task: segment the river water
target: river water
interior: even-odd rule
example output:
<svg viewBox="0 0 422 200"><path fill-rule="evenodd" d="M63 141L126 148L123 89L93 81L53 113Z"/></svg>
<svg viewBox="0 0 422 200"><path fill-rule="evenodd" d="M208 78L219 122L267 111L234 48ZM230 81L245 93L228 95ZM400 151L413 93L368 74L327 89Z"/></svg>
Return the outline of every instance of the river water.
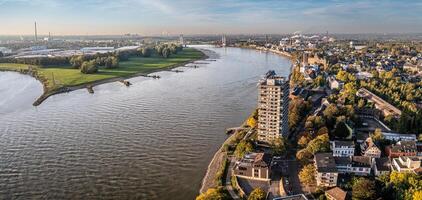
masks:
<svg viewBox="0 0 422 200"><path fill-rule="evenodd" d="M162 79L153 79L142 77L129 79L134 84L127 88L120 83L110 83L94 87L95 94L90 94L84 89L50 97L38 107L33 107L32 103L42 92L42 85L31 77L11 72L0 72L0 199L167 199L180 200L193 199L197 194L208 165L214 153L226 138L225 128L238 126L257 105L257 80L271 68L283 75L289 74L290 60L274 54L259 52L254 50L233 48L216 48L209 46L197 46L216 52L209 58L217 61L207 61L198 68L180 68L184 73L158 72Z"/></svg>

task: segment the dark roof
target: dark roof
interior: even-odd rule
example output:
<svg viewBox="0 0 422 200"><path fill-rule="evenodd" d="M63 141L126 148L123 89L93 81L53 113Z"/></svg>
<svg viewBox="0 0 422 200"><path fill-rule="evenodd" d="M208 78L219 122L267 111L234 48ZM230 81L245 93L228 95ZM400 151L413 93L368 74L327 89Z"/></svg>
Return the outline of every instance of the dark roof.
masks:
<svg viewBox="0 0 422 200"><path fill-rule="evenodd" d="M391 163L389 158L387 157L384 157L380 158L375 158L376 166L377 170L380 171L390 171L391 167Z"/></svg>
<svg viewBox="0 0 422 200"><path fill-rule="evenodd" d="M353 156L351 157L334 157L335 163L337 165L351 165L354 167L370 167L371 165L371 159L370 157L360 156Z"/></svg>
<svg viewBox="0 0 422 200"><path fill-rule="evenodd" d="M315 154L315 158L316 167L318 172L337 172L337 170L334 158L332 155L332 153L317 153L319 154Z"/></svg>
<svg viewBox="0 0 422 200"><path fill-rule="evenodd" d="M355 146L353 142L354 141L336 141L338 140L334 141L334 144L336 148L339 148L343 146L347 146L349 148L354 148Z"/></svg>
<svg viewBox="0 0 422 200"><path fill-rule="evenodd" d="M331 189L326 191L325 193L332 197L336 200L345 200L347 195L347 192L346 192L340 188L339 187L335 187Z"/></svg>
<svg viewBox="0 0 422 200"><path fill-rule="evenodd" d="M335 164L338 165L344 165L351 164L351 158L347 157L334 157L335 161Z"/></svg>
<svg viewBox="0 0 422 200"><path fill-rule="evenodd" d="M371 165L371 159L370 157L362 156L353 156L352 159L352 166L361 167L370 167Z"/></svg>

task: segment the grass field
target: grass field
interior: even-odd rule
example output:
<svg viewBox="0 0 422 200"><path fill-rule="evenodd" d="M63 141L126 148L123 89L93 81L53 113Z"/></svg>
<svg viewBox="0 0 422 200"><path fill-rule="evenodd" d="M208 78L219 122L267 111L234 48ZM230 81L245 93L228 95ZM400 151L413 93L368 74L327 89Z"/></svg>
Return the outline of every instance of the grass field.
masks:
<svg viewBox="0 0 422 200"><path fill-rule="evenodd" d="M94 74L82 74L79 69L74 69L70 66L61 66L57 67L53 66L43 67L36 67L39 75L46 79L47 92L58 88L75 86L92 83L92 82L119 77L127 77L132 75L141 73L145 74L164 69L183 63L193 60L201 58L203 53L192 48L186 48L177 54L173 54L168 58L164 58L157 56L153 56L148 58L140 57L132 57L127 61L123 61L119 63L119 67L115 69L110 69L100 68L98 73ZM0 63L0 70L7 71L18 71L28 69L28 65L22 64Z"/></svg>

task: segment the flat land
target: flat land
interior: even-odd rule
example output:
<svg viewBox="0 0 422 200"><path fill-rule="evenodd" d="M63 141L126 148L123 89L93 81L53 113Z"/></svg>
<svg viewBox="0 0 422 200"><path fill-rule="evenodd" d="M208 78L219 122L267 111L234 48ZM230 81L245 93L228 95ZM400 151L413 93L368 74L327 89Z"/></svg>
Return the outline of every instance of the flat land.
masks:
<svg viewBox="0 0 422 200"><path fill-rule="evenodd" d="M177 54L173 54L168 58L163 58L156 55L147 58L141 57L132 57L127 61L123 61L119 63L119 67L114 69L107 69L100 67L98 73L92 74L82 74L79 69L75 69L70 66L32 66L44 80L45 94L63 87L71 87L91 84L100 81L104 81L108 79L119 78L125 78L137 75L146 75L153 72L169 69L181 65L185 63L203 58L204 54L196 49L190 48L185 48ZM29 65L23 64L0 63L0 71L19 71L28 69Z"/></svg>

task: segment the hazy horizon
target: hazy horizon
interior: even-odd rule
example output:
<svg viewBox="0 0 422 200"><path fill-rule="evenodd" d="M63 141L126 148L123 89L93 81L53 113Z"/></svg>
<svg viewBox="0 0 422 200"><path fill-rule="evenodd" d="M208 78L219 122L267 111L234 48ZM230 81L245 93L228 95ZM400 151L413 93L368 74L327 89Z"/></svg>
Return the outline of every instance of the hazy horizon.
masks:
<svg viewBox="0 0 422 200"><path fill-rule="evenodd" d="M285 34L300 31L304 33L322 33L326 32L340 34L371 34L422 33L422 16L420 12L422 8L422 2L409 1L375 0L342 1L338 0L296 1L287 0L283 1L267 0L262 1L250 0L231 0L217 1L205 0L201 1L189 0L174 1L166 0L118 0L114 1L96 0L0 0L0 19L1 24L0 35L34 35L34 22L37 21L38 35L46 35L50 32L54 35L68 36L73 35L120 35L128 33L151 36L183 34L187 35L240 34Z"/></svg>

